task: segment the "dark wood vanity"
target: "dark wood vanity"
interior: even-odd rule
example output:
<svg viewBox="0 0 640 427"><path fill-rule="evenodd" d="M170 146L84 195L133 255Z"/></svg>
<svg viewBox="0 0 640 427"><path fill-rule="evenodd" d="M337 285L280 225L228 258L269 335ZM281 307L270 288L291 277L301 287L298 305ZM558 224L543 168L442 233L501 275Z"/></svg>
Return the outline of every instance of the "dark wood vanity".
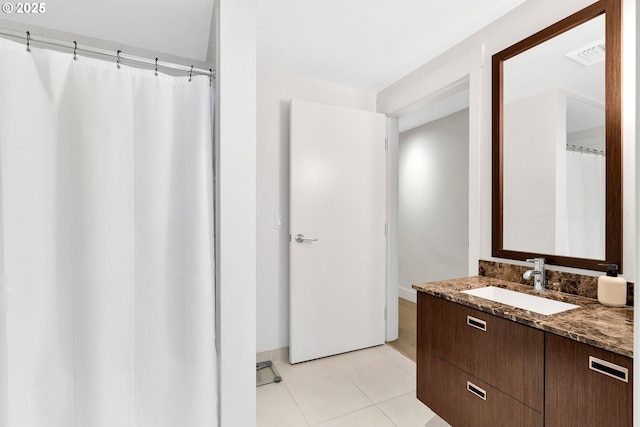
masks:
<svg viewBox="0 0 640 427"><path fill-rule="evenodd" d="M418 371L417 397L453 426L514 426L531 427L543 425L544 393L543 385L544 371L544 332L423 293L418 294L418 339L417 343Z"/></svg>
<svg viewBox="0 0 640 427"><path fill-rule="evenodd" d="M586 330L591 322L598 323L607 309L587 298L571 296L572 302L581 306L573 314L539 315L463 294L459 290L489 285L514 287L508 282L484 278L469 278L418 286L417 373L417 397L453 427L483 427L544 426L549 427L632 426L632 383L633 361L631 357L576 340L589 341L602 334L602 330L591 329L594 336L574 330L576 315L586 318ZM619 309L610 320L615 321L617 315L625 319L620 339L628 339L632 326L633 308ZM605 347L617 347L614 339L600 344ZM630 346L623 346L619 351L629 354ZM514 285L517 290L526 289L523 285ZM574 337L561 336L549 330Z"/></svg>

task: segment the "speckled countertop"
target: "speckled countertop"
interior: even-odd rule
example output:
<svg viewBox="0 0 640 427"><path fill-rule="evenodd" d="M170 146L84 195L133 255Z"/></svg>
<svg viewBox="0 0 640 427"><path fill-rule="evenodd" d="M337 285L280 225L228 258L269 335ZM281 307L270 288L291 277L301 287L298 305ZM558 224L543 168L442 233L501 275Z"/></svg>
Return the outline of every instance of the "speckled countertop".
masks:
<svg viewBox="0 0 640 427"><path fill-rule="evenodd" d="M633 326L634 312L633 307L613 308L601 305L598 300L555 291L547 290L542 293L535 292L531 286L480 276L475 276L456 279L413 285L416 290L523 324L629 357L633 357ZM581 307L552 315L544 315L463 293L461 291L487 286L494 286L574 304Z"/></svg>

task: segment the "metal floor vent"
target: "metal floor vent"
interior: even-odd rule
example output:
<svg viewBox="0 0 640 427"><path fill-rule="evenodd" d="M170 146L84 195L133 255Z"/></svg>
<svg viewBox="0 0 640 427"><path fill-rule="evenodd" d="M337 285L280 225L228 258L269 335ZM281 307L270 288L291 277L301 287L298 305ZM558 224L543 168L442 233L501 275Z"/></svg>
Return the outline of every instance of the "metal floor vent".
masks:
<svg viewBox="0 0 640 427"><path fill-rule="evenodd" d="M279 375L276 369L273 365L271 361L262 362L256 363L256 381L257 387L271 383L275 382L279 382L283 379Z"/></svg>

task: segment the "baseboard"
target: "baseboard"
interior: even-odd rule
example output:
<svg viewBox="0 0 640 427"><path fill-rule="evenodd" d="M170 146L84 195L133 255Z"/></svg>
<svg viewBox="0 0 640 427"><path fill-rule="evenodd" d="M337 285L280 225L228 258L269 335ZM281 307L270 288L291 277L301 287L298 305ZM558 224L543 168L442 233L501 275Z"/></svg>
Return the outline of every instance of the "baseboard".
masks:
<svg viewBox="0 0 640 427"><path fill-rule="evenodd" d="M283 347L281 348L275 349L256 353L256 363L266 361L289 361L289 347Z"/></svg>
<svg viewBox="0 0 640 427"><path fill-rule="evenodd" d="M398 295L399 297L412 302L417 303L417 291L414 289L409 289L401 287L399 287L398 290Z"/></svg>

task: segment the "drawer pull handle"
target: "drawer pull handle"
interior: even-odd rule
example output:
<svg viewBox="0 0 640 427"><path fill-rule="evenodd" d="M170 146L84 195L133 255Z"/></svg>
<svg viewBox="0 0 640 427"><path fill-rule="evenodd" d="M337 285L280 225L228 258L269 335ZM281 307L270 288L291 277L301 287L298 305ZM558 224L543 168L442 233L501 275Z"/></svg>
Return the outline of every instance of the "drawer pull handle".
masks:
<svg viewBox="0 0 640 427"><path fill-rule="evenodd" d="M474 327L483 331L486 331L486 321L467 315L467 325Z"/></svg>
<svg viewBox="0 0 640 427"><path fill-rule="evenodd" d="M486 391L472 383L468 381L467 382L467 390L477 396L484 400L486 400Z"/></svg>
<svg viewBox="0 0 640 427"><path fill-rule="evenodd" d="M623 367L606 361L592 356L589 356L589 368L595 371L600 373L628 383L628 369Z"/></svg>

